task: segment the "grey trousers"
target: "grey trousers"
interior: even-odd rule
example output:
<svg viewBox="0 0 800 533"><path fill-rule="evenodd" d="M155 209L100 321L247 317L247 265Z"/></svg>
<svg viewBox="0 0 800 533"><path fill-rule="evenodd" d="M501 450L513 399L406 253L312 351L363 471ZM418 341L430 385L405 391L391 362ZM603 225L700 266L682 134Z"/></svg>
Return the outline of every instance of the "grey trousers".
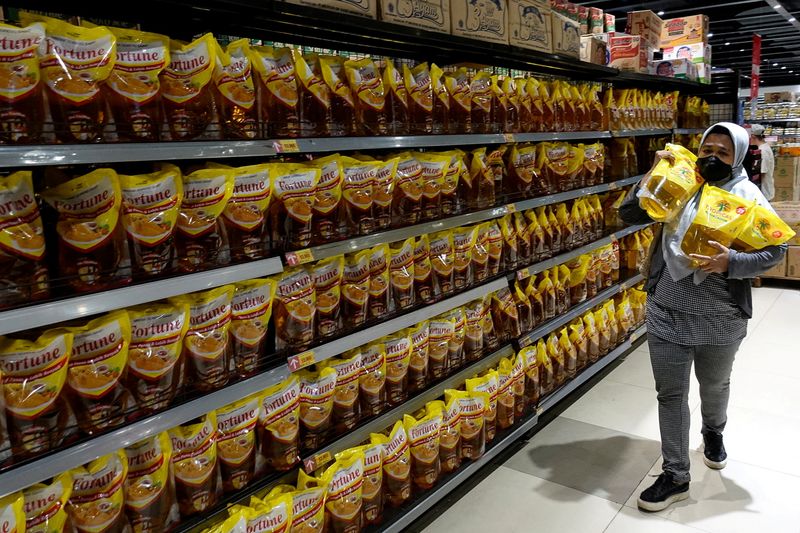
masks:
<svg viewBox="0 0 800 533"><path fill-rule="evenodd" d="M691 414L688 401L691 368L694 361L696 376L700 386L701 408L703 424L702 432L723 432L727 421L727 409L730 392L730 378L733 362L741 342L718 346L708 345L688 346L672 343L649 333L648 341L659 406L659 420L662 446L663 470L673 476L676 482L682 483L690 481L689 435Z"/></svg>

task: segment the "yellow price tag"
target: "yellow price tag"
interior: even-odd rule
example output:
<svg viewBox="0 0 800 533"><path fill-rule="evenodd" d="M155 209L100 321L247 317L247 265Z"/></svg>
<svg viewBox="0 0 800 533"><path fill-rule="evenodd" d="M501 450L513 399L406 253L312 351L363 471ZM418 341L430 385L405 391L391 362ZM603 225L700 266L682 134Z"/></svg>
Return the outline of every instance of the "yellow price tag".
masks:
<svg viewBox="0 0 800 533"><path fill-rule="evenodd" d="M329 451L325 451L315 456L315 461L317 468L324 465L328 463L332 460L332 455Z"/></svg>
<svg viewBox="0 0 800 533"><path fill-rule="evenodd" d="M517 279L521 281L530 277L530 273L528 269L522 269L524 270L517 271Z"/></svg>
<svg viewBox="0 0 800 533"><path fill-rule="evenodd" d="M315 363L315 356L313 350L309 350L293 356L287 359L287 365L291 372L295 372L301 369L309 366Z"/></svg>
<svg viewBox="0 0 800 533"><path fill-rule="evenodd" d="M312 249L305 249L294 252L288 252L286 255L286 261L287 265L291 266L295 266L308 263L314 261L314 257Z"/></svg>
<svg viewBox="0 0 800 533"><path fill-rule="evenodd" d="M273 142L273 147L277 153L296 153L300 151L300 149L297 140L278 140Z"/></svg>
<svg viewBox="0 0 800 533"><path fill-rule="evenodd" d="M506 212L509 214L514 213L517 211L517 207L516 204L508 204L506 207Z"/></svg>
<svg viewBox="0 0 800 533"><path fill-rule="evenodd" d="M514 134L512 133L504 133L503 136L505 141L508 142L513 142L515 141Z"/></svg>

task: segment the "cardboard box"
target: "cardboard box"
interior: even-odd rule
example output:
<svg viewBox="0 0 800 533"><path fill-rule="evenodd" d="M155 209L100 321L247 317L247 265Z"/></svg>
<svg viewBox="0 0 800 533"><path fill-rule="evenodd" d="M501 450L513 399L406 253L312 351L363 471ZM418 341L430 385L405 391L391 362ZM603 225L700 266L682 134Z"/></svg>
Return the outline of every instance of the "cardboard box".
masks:
<svg viewBox="0 0 800 533"><path fill-rule="evenodd" d="M795 102L795 93L788 91L783 91L779 92L774 92L764 93L763 97L764 99L764 103L776 103L787 102L791 103Z"/></svg>
<svg viewBox="0 0 800 533"><path fill-rule="evenodd" d="M695 81L698 75L697 68L695 64L686 59L674 59L670 60L658 60L649 62L649 74L680 79L685 79Z"/></svg>
<svg viewBox="0 0 800 533"><path fill-rule="evenodd" d="M775 187L775 194L773 198L773 202L789 202L800 201L800 188L783 188Z"/></svg>
<svg viewBox="0 0 800 533"><path fill-rule="evenodd" d="M609 66L615 68L625 71L647 73L649 62L653 59L653 54L655 49L647 45L640 36L622 35L616 35L609 38Z"/></svg>
<svg viewBox="0 0 800 533"><path fill-rule="evenodd" d="M380 19L384 21L449 34L451 30L450 15L450 0L380 0Z"/></svg>
<svg viewBox="0 0 800 533"><path fill-rule="evenodd" d="M785 278L787 271L787 258L788 257L784 256L779 263L766 272L760 275L759 277L770 278Z"/></svg>
<svg viewBox="0 0 800 533"><path fill-rule="evenodd" d="M704 42L708 42L709 24L709 17L701 14L687 17L668 19L663 21L660 44L661 48L670 48L686 44L690 44Z"/></svg>
<svg viewBox="0 0 800 533"><path fill-rule="evenodd" d="M704 42L695 43L666 48L663 49L663 59L688 59L695 63L711 63L711 54L712 50L711 45Z"/></svg>
<svg viewBox="0 0 800 533"><path fill-rule="evenodd" d="M794 201L790 201L780 202L774 199L772 206L780 218L790 227L795 231L796 235L787 243L790 245L800 246L800 202Z"/></svg>
<svg viewBox="0 0 800 533"><path fill-rule="evenodd" d="M800 278L800 246L790 246L787 252L786 257L787 268L786 269L786 277L791 278Z"/></svg>
<svg viewBox="0 0 800 533"><path fill-rule="evenodd" d="M508 13L509 25L509 41L511 45L536 50L547 53L553 53L553 38L551 10L548 0L509 0L509 9Z"/></svg>
<svg viewBox="0 0 800 533"><path fill-rule="evenodd" d="M591 6L589 16L589 32L593 34L599 34L604 33L605 29L605 21L603 9L592 7Z"/></svg>
<svg viewBox="0 0 800 533"><path fill-rule="evenodd" d="M633 11L627 13L626 33L633 35L639 35L649 44L655 48L660 46L662 26L663 22L661 18L652 11L647 10L641 11Z"/></svg>
<svg viewBox="0 0 800 533"><path fill-rule="evenodd" d="M774 186L777 188L785 188L789 189L800 188L800 157L780 155L775 157L775 164L773 176L774 178Z"/></svg>
<svg viewBox="0 0 800 533"><path fill-rule="evenodd" d="M606 42L594 35L585 35L581 37L580 60L603 66L607 65L609 59L608 48Z"/></svg>
<svg viewBox="0 0 800 533"><path fill-rule="evenodd" d="M454 35L502 44L509 44L507 0L492 0L476 5L476 0L451 0L451 31Z"/></svg>
<svg viewBox="0 0 800 533"><path fill-rule="evenodd" d="M580 58L580 41L579 26L577 22L556 13L551 13L553 36L553 52L569 56L576 58Z"/></svg>
<svg viewBox="0 0 800 533"><path fill-rule="evenodd" d="M698 73L698 82L705 84L710 84L712 77L712 67L710 63L698 63L696 65Z"/></svg>
<svg viewBox="0 0 800 533"><path fill-rule="evenodd" d="M615 15L606 13L604 14L605 32L616 32L616 19Z"/></svg>
<svg viewBox="0 0 800 533"><path fill-rule="evenodd" d="M335 11L355 14L375 19L378 17L378 0L282 0L289 3Z"/></svg>
<svg viewBox="0 0 800 533"><path fill-rule="evenodd" d="M578 6L578 20L580 27L580 35L585 35L589 33L589 8L584 6Z"/></svg>

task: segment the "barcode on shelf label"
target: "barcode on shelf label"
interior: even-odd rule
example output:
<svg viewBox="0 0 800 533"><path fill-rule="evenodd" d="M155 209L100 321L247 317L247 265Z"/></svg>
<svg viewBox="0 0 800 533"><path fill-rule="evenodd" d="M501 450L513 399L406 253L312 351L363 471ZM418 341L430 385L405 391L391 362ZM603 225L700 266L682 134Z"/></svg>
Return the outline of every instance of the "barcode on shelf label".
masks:
<svg viewBox="0 0 800 533"><path fill-rule="evenodd" d="M273 147L277 153L296 153L300 151L299 146L297 140L277 140L273 142Z"/></svg>
<svg viewBox="0 0 800 533"><path fill-rule="evenodd" d="M295 266L312 262L314 261L313 251L309 249L305 249L294 252L290 252L286 254L286 261L287 265L291 266Z"/></svg>
<svg viewBox="0 0 800 533"><path fill-rule="evenodd" d="M529 269L525 269L517 271L517 279L521 281L530 277L530 274Z"/></svg>
<svg viewBox="0 0 800 533"><path fill-rule="evenodd" d="M504 133L503 136L505 141L508 142L514 142L515 138L513 133Z"/></svg>
<svg viewBox="0 0 800 533"><path fill-rule="evenodd" d="M299 370L307 367L315 363L315 356L313 350L308 350L308 351L289 357L287 361L287 365L291 372L295 372Z"/></svg>

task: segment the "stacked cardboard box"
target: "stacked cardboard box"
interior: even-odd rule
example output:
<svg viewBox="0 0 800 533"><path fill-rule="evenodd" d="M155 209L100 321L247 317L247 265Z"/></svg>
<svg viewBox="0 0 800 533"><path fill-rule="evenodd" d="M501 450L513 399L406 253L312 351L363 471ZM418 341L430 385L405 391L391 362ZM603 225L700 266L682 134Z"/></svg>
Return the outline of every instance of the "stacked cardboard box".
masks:
<svg viewBox="0 0 800 533"><path fill-rule="evenodd" d="M698 80L702 83L710 83L711 46L705 42L700 42L696 43L686 44L665 48L663 49L664 59L685 59L689 60L695 64L698 72Z"/></svg>
<svg viewBox="0 0 800 533"><path fill-rule="evenodd" d="M580 49L581 43L579 22L555 12L551 12L553 37L553 52L569 56L576 58L580 58Z"/></svg>
<svg viewBox="0 0 800 533"><path fill-rule="evenodd" d="M644 41L654 48L658 48L660 45L663 20L652 11L648 10L638 11L628 12L627 17L626 33L633 35L638 35L642 37Z"/></svg>
<svg viewBox="0 0 800 533"><path fill-rule="evenodd" d="M508 13L509 25L509 36L510 44L516 46L548 53L553 53L553 38L551 8L548 0L509 0L509 9Z"/></svg>
<svg viewBox="0 0 800 533"><path fill-rule="evenodd" d="M598 35L591 34L581 36L580 60L604 66L608 64L609 59L609 55L607 43Z"/></svg>
<svg viewBox="0 0 800 533"><path fill-rule="evenodd" d="M378 0L283 0L290 3L295 4L314 7L329 10L350 13L376 19L378 15Z"/></svg>
<svg viewBox="0 0 800 533"><path fill-rule="evenodd" d="M778 215L781 219L795 231L796 235L788 242L789 248L781 263L762 275L762 277L777 278L789 278L800 279L800 202L773 202L772 205Z"/></svg>
<svg viewBox="0 0 800 533"><path fill-rule="evenodd" d="M654 75L696 81L698 77L697 65L686 59L665 59L663 60L657 60L649 62L649 74Z"/></svg>
<svg viewBox="0 0 800 533"><path fill-rule="evenodd" d="M790 246L786 255L786 278L800 279L800 246Z"/></svg>
<svg viewBox="0 0 800 533"><path fill-rule="evenodd" d="M444 33L450 33L451 29L450 15L451 9L450 0L380 0L380 19L389 22Z"/></svg>
<svg viewBox="0 0 800 533"><path fill-rule="evenodd" d="M473 0L451 0L451 34L501 44L509 44L508 19L508 0L491 0L485 4L486 8L479 7L484 4L475 4Z"/></svg>
<svg viewBox="0 0 800 533"><path fill-rule="evenodd" d="M709 24L709 19L705 14L664 20L662 25L660 46L664 51L664 59L684 58L693 60L697 65L699 80L703 83L711 83L711 48L708 44Z"/></svg>
<svg viewBox="0 0 800 533"><path fill-rule="evenodd" d="M641 36L635 35L616 34L608 37L610 61L609 59L609 66L625 71L647 73L649 63L653 58L655 48L648 44Z"/></svg>
<svg viewBox="0 0 800 533"><path fill-rule="evenodd" d="M800 201L800 157L783 155L775 156L774 182L775 192L774 202Z"/></svg>

